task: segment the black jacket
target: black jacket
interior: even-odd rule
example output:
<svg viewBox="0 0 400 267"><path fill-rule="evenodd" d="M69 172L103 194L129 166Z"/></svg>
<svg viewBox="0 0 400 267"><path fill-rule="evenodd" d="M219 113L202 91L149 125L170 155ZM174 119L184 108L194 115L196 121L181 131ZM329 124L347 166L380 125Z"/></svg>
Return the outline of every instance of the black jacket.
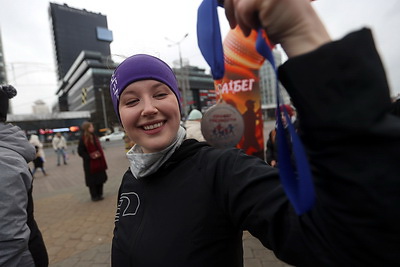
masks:
<svg viewBox="0 0 400 267"><path fill-rule="evenodd" d="M170 159L156 173L137 181L129 171L125 174L120 188L112 251L112 266L243 266L241 232L246 229L285 262L298 266L398 266L400 262L400 119L389 114L390 100L385 74L369 30L362 30L347 36L341 41L329 43L312 52L289 60L280 69L280 79L291 96L299 114L301 135L312 168L317 197L315 206L311 211L301 216L296 215L280 184L278 171L257 158L249 156L236 149L221 150L190 140L185 141Z"/></svg>
<svg viewBox="0 0 400 267"><path fill-rule="evenodd" d="M274 209L254 209L250 204L262 201L273 202L278 207L287 200L280 186L276 169L268 167L265 162L257 158L248 156L237 149L223 150L213 148L204 143L190 139L185 141L169 160L154 174L139 180L135 179L129 170L125 173L119 193L119 205L116 219L112 255L113 266L243 266L242 249L242 230L247 228L249 217L258 217L259 212L266 212L265 217L269 217ZM260 192L263 186L276 189L271 192Z"/></svg>

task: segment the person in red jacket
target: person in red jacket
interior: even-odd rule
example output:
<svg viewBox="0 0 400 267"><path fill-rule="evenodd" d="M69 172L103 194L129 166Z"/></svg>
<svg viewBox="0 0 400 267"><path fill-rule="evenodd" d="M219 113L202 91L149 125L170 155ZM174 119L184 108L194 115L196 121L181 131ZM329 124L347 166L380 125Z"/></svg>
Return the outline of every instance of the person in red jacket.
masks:
<svg viewBox="0 0 400 267"><path fill-rule="evenodd" d="M94 133L94 125L90 122L87 121L82 124L82 135L79 141L78 148L78 153L80 157L82 157L85 176L85 180L86 186L88 186L92 201L98 201L104 199L103 194L103 186L107 179L107 175L106 171L108 167L102 147L98 138Z"/></svg>

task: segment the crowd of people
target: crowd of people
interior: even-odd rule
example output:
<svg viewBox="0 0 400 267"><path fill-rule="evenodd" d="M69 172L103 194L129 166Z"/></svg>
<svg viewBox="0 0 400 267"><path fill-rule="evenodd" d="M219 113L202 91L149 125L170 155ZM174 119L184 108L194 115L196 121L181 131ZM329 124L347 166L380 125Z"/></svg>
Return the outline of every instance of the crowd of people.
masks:
<svg viewBox="0 0 400 267"><path fill-rule="evenodd" d="M312 172L316 195L315 204L305 213L297 214L280 182L280 172L285 171L274 157L266 161L246 154L238 148L216 148L204 142L200 136L188 136L193 126L198 130L202 116L200 111L192 110L185 128L181 124L182 102L176 77L172 69L161 59L147 54L136 54L126 58L115 70L110 81L110 94L116 115L133 145L126 154L130 166L123 175L118 194L111 258L112 266L243 266L242 233L248 231L281 260L295 266L398 266L400 262L400 178L400 120L396 113L397 108L391 100L385 73L370 30L363 28L333 42L309 0L224 0L223 4L231 28L239 25L246 37L253 30L264 29L271 42L281 44L289 59L279 70L279 78L291 97L294 105L285 107L291 117L299 118L295 124L305 148ZM27 163L37 158L41 159L35 167L44 169L45 155L33 136L30 143L20 128L5 123L9 99L16 94L11 86L1 86L0 91L0 166L3 171L0 197L0 233L0 248L0 266L48 266L48 259L44 243L32 213L32 175ZM84 122L77 152L82 158L86 184L93 201L103 200L103 186L107 179L105 154L90 122ZM57 154L57 165L67 164L65 155L66 143L58 133L52 144ZM30 243L32 234L37 234L37 242L33 251ZM272 130L269 142L277 142Z"/></svg>

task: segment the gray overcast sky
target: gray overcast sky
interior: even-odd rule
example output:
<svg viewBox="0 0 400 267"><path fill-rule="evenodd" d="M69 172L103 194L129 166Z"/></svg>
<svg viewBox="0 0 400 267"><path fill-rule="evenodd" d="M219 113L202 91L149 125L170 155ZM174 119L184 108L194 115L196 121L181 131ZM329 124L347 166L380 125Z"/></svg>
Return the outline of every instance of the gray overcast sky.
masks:
<svg viewBox="0 0 400 267"><path fill-rule="evenodd" d="M197 9L202 0L154 0L150 1L136 0L127 1L123 0L104 1L98 0L70 0L60 1L52 1L60 4L66 3L71 7L101 13L107 16L109 30L113 30L114 40L111 45L111 51L116 62L123 60L119 55L126 56L137 53L149 53L160 57L171 65L178 59L178 46L169 46L172 42L166 40L165 37L173 41L180 41L185 34L190 34L181 44L182 56L188 59L191 64L209 69L197 47L196 29ZM14 114L30 113L33 102L39 99L44 101L50 106L57 101L55 94L57 87L53 50L48 15L49 2L45 0L0 0L0 28L5 56L8 79L18 89L18 94L12 101ZM400 50L399 46L400 12L400 0L318 0L312 3L334 39L340 38L347 33L365 26L372 28L377 46L386 69L393 95L400 93ZM219 9L223 37L229 29L222 9Z"/></svg>

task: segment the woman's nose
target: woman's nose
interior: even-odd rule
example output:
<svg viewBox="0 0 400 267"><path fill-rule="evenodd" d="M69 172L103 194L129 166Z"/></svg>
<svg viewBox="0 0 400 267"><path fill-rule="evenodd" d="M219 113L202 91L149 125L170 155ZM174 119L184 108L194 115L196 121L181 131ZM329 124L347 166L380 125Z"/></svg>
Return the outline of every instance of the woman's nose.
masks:
<svg viewBox="0 0 400 267"><path fill-rule="evenodd" d="M145 99L147 100L143 100L143 105L142 116L154 115L155 114L159 111L158 110L154 104L153 100L149 99Z"/></svg>

